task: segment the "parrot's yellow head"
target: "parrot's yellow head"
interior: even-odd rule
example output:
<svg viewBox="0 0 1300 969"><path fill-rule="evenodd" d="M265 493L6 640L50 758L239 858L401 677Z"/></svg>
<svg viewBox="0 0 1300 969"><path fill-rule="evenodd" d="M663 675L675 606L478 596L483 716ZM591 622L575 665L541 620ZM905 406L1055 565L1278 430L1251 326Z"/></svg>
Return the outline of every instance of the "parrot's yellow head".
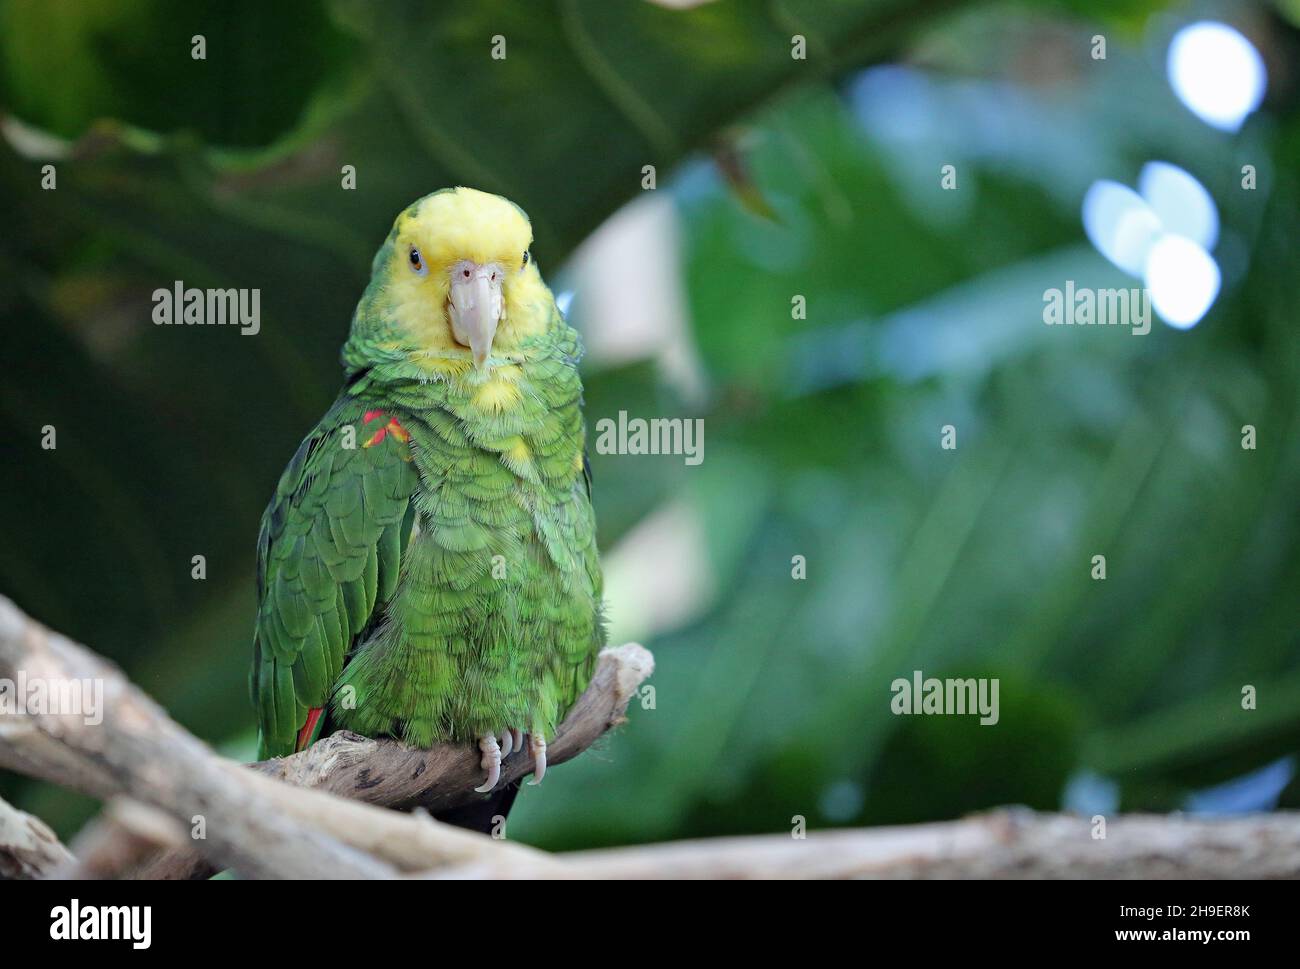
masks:
<svg viewBox="0 0 1300 969"><path fill-rule="evenodd" d="M508 199L468 188L440 190L415 202L398 216L388 240L375 259L372 283L379 283L386 314L396 323L404 341L424 352L469 357L477 369L484 369L494 352L503 356L546 325L551 297L531 258L532 230L526 215Z"/></svg>

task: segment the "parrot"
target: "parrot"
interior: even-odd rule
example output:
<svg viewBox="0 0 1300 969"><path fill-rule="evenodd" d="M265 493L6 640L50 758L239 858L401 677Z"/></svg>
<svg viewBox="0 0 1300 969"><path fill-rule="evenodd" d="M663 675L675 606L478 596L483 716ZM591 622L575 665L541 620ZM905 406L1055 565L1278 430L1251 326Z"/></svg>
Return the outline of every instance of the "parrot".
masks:
<svg viewBox="0 0 1300 969"><path fill-rule="evenodd" d="M374 259L340 356L345 378L338 397L292 455L261 520L256 555L257 608L249 686L257 716L260 758L284 756L305 749L328 731L346 729L368 737L391 737L418 749L451 742L475 746L485 778L475 792L491 793L499 782L503 757L527 749L535 785L545 776L547 740L588 683L606 637L579 364L583 349L532 258L532 226L523 210L504 197L461 186L428 194L401 211ZM510 810L518 782L501 792L496 804ZM463 827L481 824L472 812Z"/></svg>

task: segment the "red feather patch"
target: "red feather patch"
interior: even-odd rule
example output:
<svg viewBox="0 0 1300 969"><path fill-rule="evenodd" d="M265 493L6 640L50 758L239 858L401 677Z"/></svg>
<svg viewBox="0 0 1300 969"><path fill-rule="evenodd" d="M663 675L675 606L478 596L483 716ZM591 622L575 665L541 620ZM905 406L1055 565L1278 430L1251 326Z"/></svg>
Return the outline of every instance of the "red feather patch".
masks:
<svg viewBox="0 0 1300 969"><path fill-rule="evenodd" d="M296 750L300 751L306 748L313 732L324 711L324 707L320 707L310 709L305 723L299 732L297 741Z"/></svg>

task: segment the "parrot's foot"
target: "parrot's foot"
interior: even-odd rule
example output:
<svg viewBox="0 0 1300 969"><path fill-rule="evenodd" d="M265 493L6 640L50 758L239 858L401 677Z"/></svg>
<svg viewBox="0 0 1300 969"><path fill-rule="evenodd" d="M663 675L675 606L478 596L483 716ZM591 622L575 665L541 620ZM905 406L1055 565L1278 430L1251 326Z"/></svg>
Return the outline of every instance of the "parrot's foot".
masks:
<svg viewBox="0 0 1300 969"><path fill-rule="evenodd" d="M517 728L504 728L500 734L501 755L503 759L510 755L512 751L522 752L524 745L524 733Z"/></svg>
<svg viewBox="0 0 1300 969"><path fill-rule="evenodd" d="M482 753L481 767L488 772L486 782L473 790L480 793L487 793L495 787L499 780L503 753L496 737L491 734L485 734L479 740L479 748Z"/></svg>
<svg viewBox="0 0 1300 969"><path fill-rule="evenodd" d="M520 729L511 727L501 730L499 736L485 733L479 738L478 745L482 755L480 766L488 772L484 784L474 789L478 793L489 793L499 782L503 760L513 752L524 752L525 740L534 764L534 777L530 784L539 784L546 771L546 741L538 735L526 734Z"/></svg>
<svg viewBox="0 0 1300 969"><path fill-rule="evenodd" d="M531 787L540 784L546 772L547 760L546 751L547 747L545 738L535 732L528 735L530 753L534 762L533 777L528 783Z"/></svg>

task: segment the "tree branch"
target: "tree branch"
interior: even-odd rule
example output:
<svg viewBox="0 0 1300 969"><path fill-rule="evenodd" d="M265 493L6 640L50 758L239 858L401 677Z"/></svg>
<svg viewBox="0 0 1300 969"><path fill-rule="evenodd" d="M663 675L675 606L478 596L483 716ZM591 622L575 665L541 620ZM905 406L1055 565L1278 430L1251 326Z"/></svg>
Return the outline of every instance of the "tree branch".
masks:
<svg viewBox="0 0 1300 969"><path fill-rule="evenodd" d="M260 773L295 786L325 791L346 798L397 809L421 808L432 812L487 798L472 789L483 781L479 753L467 744L440 744L428 750L412 749L392 740L367 738L341 730L300 753L249 765ZM566 717L548 747L548 761L553 766L571 759L593 744L604 732L624 722L627 705L643 680L653 672L653 656L637 643L603 650L590 684ZM425 830L415 834L402 822L395 827L386 820L369 822L380 839L391 839L391 857L409 870L412 861L422 861L421 867L478 856L480 847L478 838L456 844L426 845L424 853L413 854L402 839L427 836ZM141 878L188 880L212 876L214 869L192 850L171 851L153 861L138 873ZM501 785L525 777L532 769L529 756L513 754L502 763ZM327 823L327 818L312 816L312 824ZM341 833L352 844L350 829ZM544 855L531 860L546 865Z"/></svg>
<svg viewBox="0 0 1300 969"><path fill-rule="evenodd" d="M870 878L877 879L1219 879L1300 877L1300 811L1227 818L1145 815L1117 816L1108 822L1105 838L1094 838L1090 818L1011 808L950 822L898 827L809 831L805 840L783 835L711 839L563 854L560 877L590 879ZM555 877L555 872L485 857L473 863L430 873L436 878L523 879Z"/></svg>
<svg viewBox="0 0 1300 969"><path fill-rule="evenodd" d="M256 786L240 782L207 747L170 720L155 703L126 681L117 669L77 644L29 619L8 600L0 596L0 675L41 685L47 697L71 695L75 687L99 697L100 722L93 716L48 710L20 713L15 727L5 733L5 753L24 735L43 738L34 746L49 749L48 739L63 746L53 773L65 779L76 777L87 782L83 789L98 796L120 792L162 809L186 826L201 818L205 826L204 853L216 862L259 877L376 878L392 876L394 868L316 829L299 826L276 809L276 801ZM12 760L33 767L31 748Z"/></svg>
<svg viewBox="0 0 1300 969"><path fill-rule="evenodd" d="M181 849L188 839L188 832L170 816L154 808L123 797L115 797L105 805L101 815L83 828L71 845L75 863L63 866L53 876L75 880L101 880L119 878L141 866L163 849Z"/></svg>
<svg viewBox="0 0 1300 969"><path fill-rule="evenodd" d="M28 715L0 724L0 764L106 799L122 793L163 810L188 828L201 817L208 837L185 850L170 852L141 871L145 877L196 878L228 866L257 877L384 877L477 859L486 852L545 868L549 863L542 853L435 822L426 815L408 815L380 809L359 801L402 807L448 807L478 797L471 788L482 781L477 754L467 745L444 745L425 752L345 733L333 735L302 754L257 765L254 772L219 757L173 721L110 665L80 646L32 621L0 596L0 673L57 684L92 678L103 686L103 722L93 726L76 716ZM570 759L623 719L629 700L654 667L651 655L641 647L631 644L602 652L590 686L565 719L548 751L552 764ZM522 777L532 768L525 758L510 757L503 768L503 783ZM311 843L325 854L308 860ZM318 790L297 790L281 780ZM357 799L343 801L331 791Z"/></svg>
<svg viewBox="0 0 1300 969"><path fill-rule="evenodd" d="M72 863L73 857L47 825L38 818L17 809L0 798L0 879L33 879L49 877L62 867Z"/></svg>
<svg viewBox="0 0 1300 969"><path fill-rule="evenodd" d="M1109 817L1103 838L1089 819L1012 809L947 823L862 830L810 831L804 839L786 835L719 839L553 855L438 823L419 807L411 815L365 803L453 805L479 779L475 753L452 746L414 752L394 743L339 733L301 754L248 768L218 757L171 720L109 665L63 637L45 630L0 597L0 677L21 669L48 682L98 676L104 687L103 722L93 726L73 717L35 712L0 720L0 762L107 799L120 794L166 812L114 806L76 842L87 857L73 872L116 874L135 860L131 850L119 851L122 836L153 844L184 839L195 816L203 816L209 836L174 856L172 875L199 875L225 864L253 877L630 878L1181 878L1300 877L1300 812L1217 819L1170 816ZM552 748L557 761L577 754L617 722L652 665L649 654L634 645L604 652L591 688L567 718ZM0 803L0 873L43 874L73 862L41 822ZM523 759L511 758L507 779L522 777L529 767Z"/></svg>

